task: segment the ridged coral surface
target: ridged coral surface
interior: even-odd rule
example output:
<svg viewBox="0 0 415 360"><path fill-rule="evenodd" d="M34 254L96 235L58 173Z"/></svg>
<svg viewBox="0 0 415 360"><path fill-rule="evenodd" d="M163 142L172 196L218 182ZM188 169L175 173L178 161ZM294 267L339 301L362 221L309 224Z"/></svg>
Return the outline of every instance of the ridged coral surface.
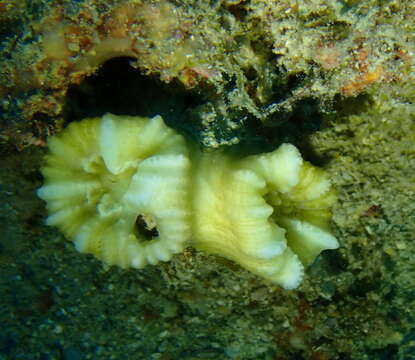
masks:
<svg viewBox="0 0 415 360"><path fill-rule="evenodd" d="M47 223L61 229L67 237L74 240L76 248L80 251L93 254L108 264L114 264L124 267L142 267L148 263L154 264L161 260L169 260L173 254L181 251L190 234L188 205L189 173L189 162L183 138L164 125L160 116L148 119L107 114L102 118L88 119L78 123L73 123L61 134L49 140L50 153L46 159L46 164L42 171L45 178L45 185L38 191L38 195L47 202L49 214Z"/></svg>
<svg viewBox="0 0 415 360"><path fill-rule="evenodd" d="M338 247L338 242L327 230L330 217L329 209L335 199L334 192L325 174L302 160L299 152L292 144L283 144L275 151L267 154L257 155L241 160L206 154L201 157L200 170L196 177L194 210L196 214L195 239L196 246L210 252L223 255L236 261L244 267L261 276L288 289L297 287L303 278L304 265L308 265L323 249L333 249Z"/></svg>
<svg viewBox="0 0 415 360"><path fill-rule="evenodd" d="M335 199L328 179L323 173L303 161L299 152L293 145L285 144L272 153L253 156L240 160L224 154L202 153L194 148L192 152L193 165L191 169L187 146L182 137L166 126L159 115L151 119L118 116L107 114L101 119L95 118L72 124L60 135L49 140L50 153L42 170L46 183L37 193L45 200L50 214L46 222L61 229L75 244L79 251L93 254L108 264L140 268L148 263L155 264L160 260L168 261L174 253L180 252L188 241L196 247L229 258L249 270L288 289L297 287L303 277L304 265L310 263L323 249L332 249L338 246L337 240L328 232L329 208Z"/></svg>

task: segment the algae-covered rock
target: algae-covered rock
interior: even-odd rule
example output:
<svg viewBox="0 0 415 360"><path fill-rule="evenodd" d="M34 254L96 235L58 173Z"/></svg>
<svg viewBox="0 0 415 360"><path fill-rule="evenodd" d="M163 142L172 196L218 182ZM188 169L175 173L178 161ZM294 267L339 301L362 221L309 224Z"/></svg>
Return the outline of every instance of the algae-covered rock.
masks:
<svg viewBox="0 0 415 360"><path fill-rule="evenodd" d="M415 251L415 177L415 135L414 1L260 0L184 1L162 0L67 0L57 1L0 1L0 189L0 268L1 318L0 357L7 359L58 358L72 356L103 359L132 357L143 359L341 359L345 360L412 359L414 352L415 276L413 262ZM325 170L337 192L338 202L334 205L331 231L338 240L340 248L321 253L305 271L303 283L295 290L282 290L225 258L186 248L167 262L137 270L105 268L92 257L80 256L59 232L45 225L46 209L35 193L43 182L40 172L47 138L70 127L70 123L89 117L100 117L106 113L152 118L160 113L168 126L209 152L225 148L244 157L274 151L282 143L294 143L306 161Z"/></svg>

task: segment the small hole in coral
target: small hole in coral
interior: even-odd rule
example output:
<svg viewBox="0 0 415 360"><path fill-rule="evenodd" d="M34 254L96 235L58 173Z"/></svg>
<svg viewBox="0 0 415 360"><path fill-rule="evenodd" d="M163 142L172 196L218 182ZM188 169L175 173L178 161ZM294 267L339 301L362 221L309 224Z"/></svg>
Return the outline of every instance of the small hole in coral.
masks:
<svg viewBox="0 0 415 360"><path fill-rule="evenodd" d="M154 217L150 215L143 214L139 214L141 215L138 215L135 224L135 228L138 234L139 238L145 241L149 241L159 236L159 233L156 226L156 221Z"/></svg>

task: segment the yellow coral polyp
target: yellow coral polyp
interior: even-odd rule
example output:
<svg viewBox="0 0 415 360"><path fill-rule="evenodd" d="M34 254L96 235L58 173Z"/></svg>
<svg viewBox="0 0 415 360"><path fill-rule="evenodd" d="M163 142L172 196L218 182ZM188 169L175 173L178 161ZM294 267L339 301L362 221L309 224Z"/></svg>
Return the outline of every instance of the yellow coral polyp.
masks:
<svg viewBox="0 0 415 360"><path fill-rule="evenodd" d="M327 231L330 215L329 208L335 199L334 192L326 175L302 160L300 153L293 145L284 144L272 153L252 156L244 160L231 159L220 155L202 155L200 161L200 169L196 176L194 198L195 225L194 229L196 246L209 252L223 255L255 273L288 289L297 287L303 276L304 264L308 265L322 250L338 248L337 240Z"/></svg>
<svg viewBox="0 0 415 360"><path fill-rule="evenodd" d="M188 193L190 164L184 139L166 126L160 116L149 119L106 114L102 119L96 118L70 124L68 128L59 135L48 140L50 152L46 159L46 165L42 170L46 184L38 191L38 195L47 202L49 214L47 224L59 227L66 236L74 240L76 248L80 251L93 254L108 264L115 264L120 266L141 268L148 263L155 264L160 260L169 260L173 254L181 251L190 236L190 218ZM148 239L138 230L137 223L139 216L147 226L145 219L151 218L156 225L157 236Z"/></svg>
<svg viewBox="0 0 415 360"><path fill-rule="evenodd" d="M46 158L46 165L42 170L46 183L37 193L46 201L49 214L47 224L59 227L67 237L73 240L78 251L91 253L108 264L140 268L146 265L168 260L187 245L229 258L254 273L287 289L296 288L302 279L305 265L309 265L322 250L338 248L338 242L329 231L330 207L335 200L335 193L326 174L303 160L294 145L284 144L273 152L240 159L223 154L203 153L193 148L190 153L184 139L166 126L159 115L151 119L106 114L102 119L96 118L70 124L68 129L48 141L50 153Z"/></svg>

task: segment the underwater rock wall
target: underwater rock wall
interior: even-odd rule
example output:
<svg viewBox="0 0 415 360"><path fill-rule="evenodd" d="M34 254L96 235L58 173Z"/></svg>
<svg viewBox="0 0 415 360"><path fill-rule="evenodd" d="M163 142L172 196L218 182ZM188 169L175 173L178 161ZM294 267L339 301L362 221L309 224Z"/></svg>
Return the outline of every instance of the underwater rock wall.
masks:
<svg viewBox="0 0 415 360"><path fill-rule="evenodd" d="M344 360L411 359L415 351L415 275L413 260L415 253L415 177L415 131L414 10L413 1L280 1L271 8L268 1L130 1L127 10L145 6L177 10L168 12L167 28L177 29L178 18L183 29L165 43L153 38L145 23L131 22L123 1L0 1L1 66L0 193L0 267L1 319L0 353L3 358L33 359L122 358L128 353L143 359L340 359ZM90 58L84 53L111 37L140 24L145 55L115 54L124 56L156 85L148 92L158 107L164 106L167 114L173 108L166 95L161 102L156 95L169 80L175 94L192 94L175 103L181 109L193 107L170 122L178 129L182 122L196 125L189 134L207 149L248 142L248 154L257 144L275 147L287 137L300 148L305 158L325 170L338 190L339 202L334 206L332 230L342 246L337 250L321 254L305 273L304 283L293 292L274 287L229 261L188 248L169 262L133 271L103 268L100 262L79 255L60 233L45 225L46 209L34 192L43 184L40 173L46 137L58 132L74 118L67 116L82 107L68 96L74 86L89 107L100 95L89 81L112 60L75 71L71 63ZM183 71L190 63L180 62L178 67L166 64L161 56L193 38L201 47L201 56L192 57L216 67ZM53 29L57 38L65 38L62 58L48 58L43 41L53 38ZM147 92L134 87L127 90L140 100ZM104 115L108 101L94 104Z"/></svg>
<svg viewBox="0 0 415 360"><path fill-rule="evenodd" d="M58 4L39 1L26 2L13 1L3 5L4 9L0 22L3 26L2 58L0 64L0 92L5 121L1 128L2 142L10 140L20 148L33 144L40 144L48 134L61 126L67 112L65 108L68 89L78 84L95 72L108 60L118 57L129 57L132 65L143 73L167 83L176 82L195 93L200 94L204 101L188 113L189 121L198 125L198 139L205 147L214 148L234 144L240 141L248 122L259 122L275 128L289 122L307 122L307 114L317 115L331 111L338 98L357 96L377 84L405 79L413 65L413 8L410 1L396 2L319 1L305 2L277 1L185 1L178 3L161 0L151 2L143 1L62 1ZM85 97L95 95L85 90Z"/></svg>

